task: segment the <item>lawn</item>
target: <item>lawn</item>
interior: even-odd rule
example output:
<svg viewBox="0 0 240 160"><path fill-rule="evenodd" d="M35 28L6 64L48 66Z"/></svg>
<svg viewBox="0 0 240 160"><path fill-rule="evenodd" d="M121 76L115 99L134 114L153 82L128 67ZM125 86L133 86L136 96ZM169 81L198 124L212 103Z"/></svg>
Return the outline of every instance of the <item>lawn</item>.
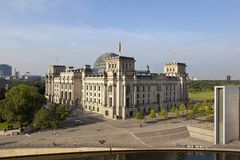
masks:
<svg viewBox="0 0 240 160"><path fill-rule="evenodd" d="M8 128L8 123L6 122L2 123L0 123L0 131L1 131Z"/></svg>
<svg viewBox="0 0 240 160"><path fill-rule="evenodd" d="M189 98L192 100L200 100L198 101L213 100L214 98L214 92L212 91L204 91L202 92L190 92L189 94Z"/></svg>

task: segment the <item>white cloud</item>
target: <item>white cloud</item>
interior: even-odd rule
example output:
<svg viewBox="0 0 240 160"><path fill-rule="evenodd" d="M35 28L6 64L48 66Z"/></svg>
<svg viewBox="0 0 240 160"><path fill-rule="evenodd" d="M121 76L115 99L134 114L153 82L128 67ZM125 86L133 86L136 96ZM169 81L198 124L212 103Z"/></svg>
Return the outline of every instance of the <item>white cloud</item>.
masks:
<svg viewBox="0 0 240 160"><path fill-rule="evenodd" d="M55 2L59 2L61 1L51 0L8 0L6 1L9 6L14 8L17 11L21 13L24 13L28 11L31 11L43 13L46 9L48 9L52 7L55 7L58 3Z"/></svg>
<svg viewBox="0 0 240 160"><path fill-rule="evenodd" d="M92 65L97 57L104 52L113 51L117 51L117 43L122 40L123 48L123 55L131 56L135 57L137 61L136 65L138 69L144 69L148 63L151 69L156 72L162 72L162 65L172 60L173 51L176 51L178 60L187 63L190 74L201 78L207 77L210 78L220 78L227 74L232 74L233 77L239 78L237 68L231 64L237 64L240 57L240 49L236 44L234 40L228 39L224 39L222 34L196 33L179 33L156 32L128 31L116 28L96 28L89 26L65 26L43 25L30 26L1 26L0 33L0 58L3 62L15 65L24 71L30 71L34 73L45 73L48 65L55 63L58 56L60 63L80 67L87 63ZM213 69L221 69L221 72L217 72Z"/></svg>

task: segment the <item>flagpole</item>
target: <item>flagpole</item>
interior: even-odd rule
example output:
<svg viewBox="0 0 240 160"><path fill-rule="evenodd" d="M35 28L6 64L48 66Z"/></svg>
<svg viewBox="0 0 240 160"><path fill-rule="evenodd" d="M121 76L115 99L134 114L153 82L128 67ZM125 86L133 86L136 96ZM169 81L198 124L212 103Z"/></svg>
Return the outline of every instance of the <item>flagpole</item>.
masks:
<svg viewBox="0 0 240 160"><path fill-rule="evenodd" d="M119 54L120 57L121 55L121 51L122 49L121 42L119 42L118 48Z"/></svg>

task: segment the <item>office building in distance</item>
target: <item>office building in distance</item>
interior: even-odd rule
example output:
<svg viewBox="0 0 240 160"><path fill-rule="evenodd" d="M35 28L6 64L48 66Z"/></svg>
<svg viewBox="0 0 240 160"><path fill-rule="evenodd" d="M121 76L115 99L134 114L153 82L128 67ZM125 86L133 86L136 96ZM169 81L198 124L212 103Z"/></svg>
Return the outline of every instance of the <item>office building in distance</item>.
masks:
<svg viewBox="0 0 240 160"><path fill-rule="evenodd" d="M0 64L0 78L2 76L3 77L12 76L12 66L5 64Z"/></svg>
<svg viewBox="0 0 240 160"><path fill-rule="evenodd" d="M85 65L85 67L80 69L75 69L72 67L68 67L57 65L49 66L45 81L46 85L46 97L50 103L63 103L70 107L77 107L104 115L106 117L114 119L125 119L133 116L140 111L145 114L149 112L152 109L158 111L162 108L170 109L172 107L178 107L181 103L188 104L188 75L186 72L186 64L182 63L168 63L164 65L164 72L160 74L156 73L151 73L148 65L145 70L135 70L135 59L132 57L121 56L114 53L106 53L98 57L93 67L89 65Z"/></svg>

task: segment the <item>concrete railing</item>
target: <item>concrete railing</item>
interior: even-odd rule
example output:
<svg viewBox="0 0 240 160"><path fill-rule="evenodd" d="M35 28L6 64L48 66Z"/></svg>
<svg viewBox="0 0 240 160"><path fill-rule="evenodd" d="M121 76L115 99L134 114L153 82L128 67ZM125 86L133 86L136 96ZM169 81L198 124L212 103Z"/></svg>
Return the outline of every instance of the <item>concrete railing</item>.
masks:
<svg viewBox="0 0 240 160"><path fill-rule="evenodd" d="M210 142L212 142L213 144L214 140L214 132L210 130L199 128L194 127L190 126L187 126L187 129L189 133L190 137L196 138L199 139Z"/></svg>
<svg viewBox="0 0 240 160"><path fill-rule="evenodd" d="M9 130L5 131L0 131L0 136L9 136L16 135L20 134L20 131L18 130Z"/></svg>

